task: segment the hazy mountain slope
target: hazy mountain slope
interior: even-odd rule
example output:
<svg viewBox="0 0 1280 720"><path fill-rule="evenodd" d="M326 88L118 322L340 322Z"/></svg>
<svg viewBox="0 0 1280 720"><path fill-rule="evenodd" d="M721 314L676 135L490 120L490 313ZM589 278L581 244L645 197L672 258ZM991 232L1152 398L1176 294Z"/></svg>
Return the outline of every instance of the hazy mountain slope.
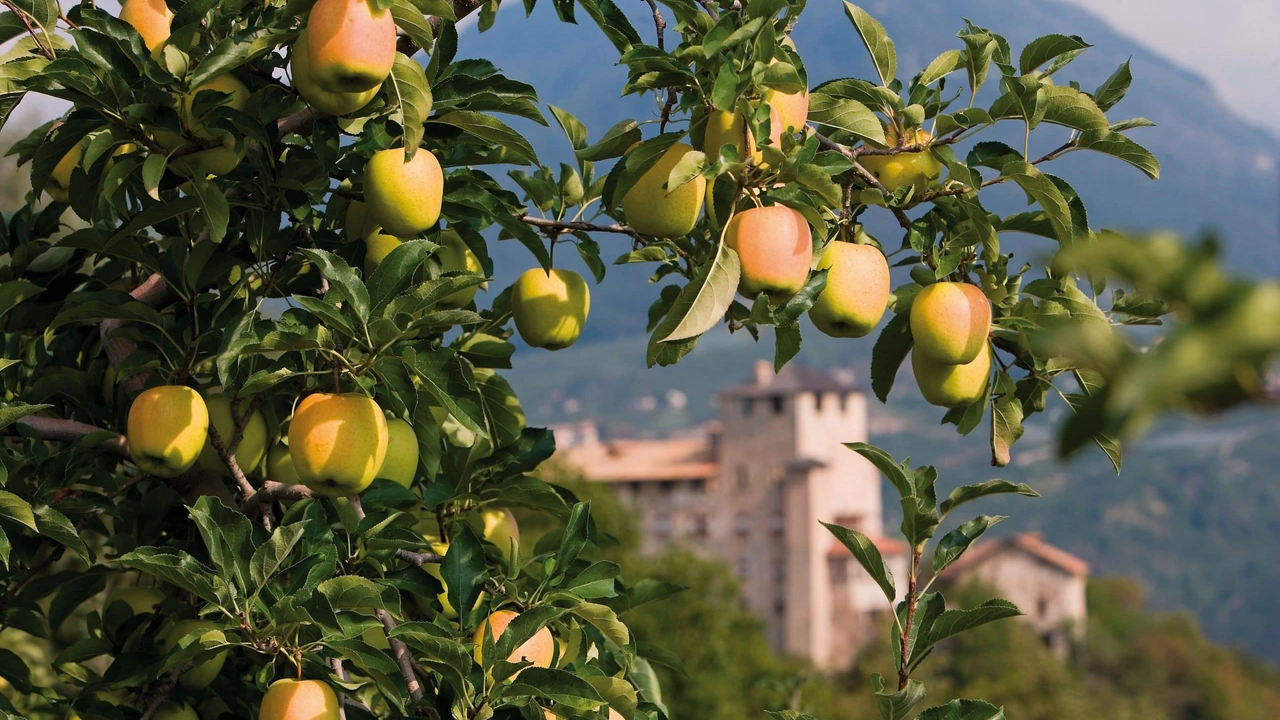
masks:
<svg viewBox="0 0 1280 720"><path fill-rule="evenodd" d="M1160 124L1134 136L1153 150L1164 164L1164 176L1158 183L1114 159L1081 152L1051 166L1084 193L1095 227L1166 227L1188 233L1207 227L1220 228L1229 239L1227 252L1234 266L1256 272L1280 271L1280 235L1277 231L1277 142L1263 131L1243 123L1217 104L1206 83L1132 43L1078 8L1044 0L915 0L909 3L866 3L894 37L904 73L923 67L938 51L961 46L955 35L965 18L1007 35L1017 50L1028 40L1047 31L1079 34L1094 45L1060 77L1081 79L1086 88L1094 87L1130 56L1135 82L1129 97L1110 114L1117 119L1144 115ZM511 77L534 84L544 102L571 110L586 123L593 140L621 118L656 119L659 110L651 97L617 97L626 72L612 63L617 54L585 15L578 26L561 24L546 1L527 19L517 4L502 10L494 27L484 34L469 29L462 38L459 57L488 56ZM872 75L865 54L838 1L811 2L794 34L814 84L831 78ZM657 294L641 268L611 268L612 281L595 291L588 338L617 337L643 330L644 308ZM544 163L554 165L568 156L568 146L558 127L543 128L532 123L515 122L531 138ZM499 282L506 283L532 262L524 248L506 242L497 252ZM644 37L652 40L653 27L644 2L618 2ZM1020 200L1014 191L998 190L994 206L1011 211ZM608 259L624 251L622 237L600 238ZM1047 247L1020 236L1009 241L1027 243L1027 258L1039 256ZM1062 140L1066 131L1050 128L1042 141L1046 149ZM872 227L889 237L894 229L882 217ZM1021 135L1011 123L1007 140Z"/></svg>

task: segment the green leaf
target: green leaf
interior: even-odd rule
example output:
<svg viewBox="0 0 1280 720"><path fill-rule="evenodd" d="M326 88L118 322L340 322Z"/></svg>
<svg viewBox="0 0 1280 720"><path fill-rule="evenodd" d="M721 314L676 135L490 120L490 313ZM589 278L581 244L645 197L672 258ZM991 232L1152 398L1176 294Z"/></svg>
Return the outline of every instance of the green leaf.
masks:
<svg viewBox="0 0 1280 720"><path fill-rule="evenodd" d="M1108 127L1109 123L1104 113L1088 95L1068 86L1051 85L1041 88L1040 111L1042 115L1042 121L1063 126L1082 131L1105 131Z"/></svg>
<svg viewBox="0 0 1280 720"><path fill-rule="evenodd" d="M873 673L872 678L876 704L882 720L905 720L916 706L924 699L926 692L924 684L918 680L910 679L906 687L902 690L892 694L885 694L886 680L880 673Z"/></svg>
<svg viewBox="0 0 1280 720"><path fill-rule="evenodd" d="M437 244L424 240L409 240L395 247L378 265L370 277L366 278L366 286L369 294L371 314L377 315L392 300L403 293L413 280L415 273L422 269L423 263L430 254L439 248Z"/></svg>
<svg viewBox="0 0 1280 720"><path fill-rule="evenodd" d="M894 486L900 496L906 498L916 496L916 486L912 479L907 475L903 467L892 458L887 452L880 448L866 443L865 442L844 443L847 448L857 453L872 463Z"/></svg>
<svg viewBox="0 0 1280 720"><path fill-rule="evenodd" d="M987 529L1003 520L1006 516L991 516L983 515L962 524L945 535L938 543L933 555L933 571L935 575L939 574L948 566L960 558L963 554Z"/></svg>
<svg viewBox="0 0 1280 720"><path fill-rule="evenodd" d="M886 86L897 77L897 58L894 43L888 36L883 26L864 10L846 0L844 4L846 14L854 25L864 45L870 54L881 81L881 86Z"/></svg>
<svg viewBox="0 0 1280 720"><path fill-rule="evenodd" d="M923 659L925 651L945 639L982 625L999 620L1022 615L1021 611L1011 602L999 598L989 600L974 608L962 610L948 610L939 614L927 628L922 626L924 637L917 642L917 646L912 655L913 661L911 665L915 667Z"/></svg>
<svg viewBox="0 0 1280 720"><path fill-rule="evenodd" d="M989 73L992 56L998 47L998 42L986 33L965 33L960 36L966 45L965 58L965 65L970 84L971 96L971 102L985 82Z"/></svg>
<svg viewBox="0 0 1280 720"><path fill-rule="evenodd" d="M542 697L571 708L582 710L590 710L604 705L605 701L593 686L584 679L564 670L536 667L527 667L509 685L501 689L500 694L502 698L527 697Z"/></svg>
<svg viewBox="0 0 1280 720"><path fill-rule="evenodd" d="M941 54L931 62L922 72L918 81L920 85L928 86L951 73L967 67L963 51L952 49Z"/></svg>
<svg viewBox="0 0 1280 720"><path fill-rule="evenodd" d="M1019 62L1020 73L1026 75L1052 59L1064 54L1093 47L1076 35L1069 36L1058 34L1049 34L1036 39L1023 48Z"/></svg>
<svg viewBox="0 0 1280 720"><path fill-rule="evenodd" d="M191 87L198 87L215 78L233 70L275 49L291 31L287 29L261 27L251 31L235 33L225 38L215 46L195 68L188 80Z"/></svg>
<svg viewBox="0 0 1280 720"><path fill-rule="evenodd" d="M896 379L899 369L911 350L913 341L910 331L908 310L900 310L886 325L877 339L872 351L872 359L870 373L873 393L881 402L885 403Z"/></svg>
<svg viewBox="0 0 1280 720"><path fill-rule="evenodd" d="M1108 129L1103 129L1082 133L1078 142L1079 147L1112 156L1122 160L1136 167L1153 180L1159 179L1161 170L1160 162L1149 150L1126 136Z"/></svg>
<svg viewBox="0 0 1280 720"><path fill-rule="evenodd" d="M91 553L75 527L65 515L50 506L37 506L32 509L37 530L40 534L52 539L68 548L86 562L92 562Z"/></svg>
<svg viewBox="0 0 1280 720"><path fill-rule="evenodd" d="M395 0L390 9L398 29L403 31L418 48L430 49L434 43L434 32L426 16L411 0Z"/></svg>
<svg viewBox="0 0 1280 720"><path fill-rule="evenodd" d="M475 603L488 576L484 555L483 545L469 525L459 524L457 532L453 536L448 550L440 566L440 573L447 590L447 596L453 608L471 608Z"/></svg>
<svg viewBox="0 0 1280 720"><path fill-rule="evenodd" d="M36 405L17 402L19 403L0 403L0 429L7 427L20 419L34 414L40 411L54 406L45 404Z"/></svg>
<svg viewBox="0 0 1280 720"><path fill-rule="evenodd" d="M993 404L991 444L993 466L1005 467L1011 459L1011 447L1022 435L1024 431L1022 423L1024 410L1020 401L1012 394L1001 395Z"/></svg>
<svg viewBox="0 0 1280 720"><path fill-rule="evenodd" d="M1004 480L994 479L983 483L960 486L952 491L949 497L941 503L940 510L943 515L948 514L957 507L963 504L982 497L998 494L1009 494L1013 493L1029 497L1041 497L1038 493L1025 483L1014 483Z"/></svg>
<svg viewBox="0 0 1280 720"><path fill-rule="evenodd" d="M579 161L600 161L613 158L620 157L633 145L642 139L642 133L636 121L629 119L619 122L609 129L601 139L591 145L580 148L575 148L575 155Z"/></svg>
<svg viewBox="0 0 1280 720"><path fill-rule="evenodd" d="M1020 185L1027 194L1041 205L1054 229L1055 235L1063 246L1069 246L1074 238L1071 210L1061 192L1051 179L1030 164L1023 161L1012 161L1005 164L1002 169L1002 174Z"/></svg>
<svg viewBox="0 0 1280 720"><path fill-rule="evenodd" d="M361 611L368 614L384 608L379 585L367 578L351 575L332 577L317 585L317 591L326 598L334 611L345 610Z"/></svg>
<svg viewBox="0 0 1280 720"><path fill-rule="evenodd" d="M620 54L628 51L635 45L642 43L642 39L625 15L612 0L578 0L578 4L587 12Z"/></svg>
<svg viewBox="0 0 1280 720"><path fill-rule="evenodd" d="M230 216L229 203L217 185L197 177L191 184L192 189L202 209L210 239L214 243L220 243L226 235Z"/></svg>
<svg viewBox="0 0 1280 720"><path fill-rule="evenodd" d="M569 111L549 105L549 108L564 132L575 152L586 147L587 141L587 131L584 125Z"/></svg>
<svg viewBox="0 0 1280 720"><path fill-rule="evenodd" d="M8 491L0 490L0 518L6 518L25 526L33 531L38 531L34 514L30 504L18 496Z"/></svg>
<svg viewBox="0 0 1280 720"><path fill-rule="evenodd" d="M29 281L20 279L6 282L0 284L0 318L5 315L19 304L40 294L44 288Z"/></svg>
<svg viewBox="0 0 1280 720"><path fill-rule="evenodd" d="M864 104L855 100L835 98L822 93L815 92L810 95L809 121L841 130L881 145L887 144L883 126L877 116Z"/></svg>
<svg viewBox="0 0 1280 720"><path fill-rule="evenodd" d="M268 540L255 550L249 564L250 578L256 588L255 592L263 587L279 572L285 567L290 555L301 540L306 530L306 524L300 522L276 528Z"/></svg>
<svg viewBox="0 0 1280 720"><path fill-rule="evenodd" d="M681 320L671 332L662 338L660 342L673 342L698 336L715 326L721 321L732 303L739 283L740 263L736 252L722 241L715 257L693 296L685 307L679 302L672 308L672 312L682 311Z"/></svg>
<svg viewBox="0 0 1280 720"><path fill-rule="evenodd" d="M204 566L184 551L153 547L143 547L132 551L120 558L120 563L124 566L156 577L164 581L177 586L210 603L217 603L219 599L215 586L215 577L212 571Z"/></svg>
<svg viewBox="0 0 1280 720"><path fill-rule="evenodd" d="M540 164L532 145L523 136L501 121L491 116L472 111L456 110L426 121L430 123L443 124L455 127L477 138L483 142L504 148L519 160L525 163L535 165Z"/></svg>
<svg viewBox="0 0 1280 720"><path fill-rule="evenodd" d="M1002 708L998 708L984 701L979 700L957 699L945 705L927 709L918 716L916 720L1005 720L1005 715Z"/></svg>
<svg viewBox="0 0 1280 720"><path fill-rule="evenodd" d="M248 562L253 551L252 525L245 515L224 505L220 499L210 496L202 496L188 512L200 533L214 568L222 577L234 580L242 591L249 591L250 576Z"/></svg>
<svg viewBox="0 0 1280 720"><path fill-rule="evenodd" d="M351 308L362 321L368 321L370 310L370 298L367 288L353 269L341 258L327 251L315 249L300 249L299 251L317 265L321 273L330 282L330 292L336 294L349 304Z"/></svg>
<svg viewBox="0 0 1280 720"><path fill-rule="evenodd" d="M586 621L598 630L607 638L620 647L625 648L629 646L631 641L629 629L619 620L613 609L601 604L582 602L570 608L570 613Z"/></svg>
<svg viewBox="0 0 1280 720"><path fill-rule="evenodd" d="M823 522L821 523L848 549L859 563L871 576L884 593L889 602L893 602L896 597L895 583L892 573L872 541L861 532L835 524Z"/></svg>
<svg viewBox="0 0 1280 720"><path fill-rule="evenodd" d="M423 124L430 115L432 104L432 92L423 67L407 56L397 52L390 78L399 108L392 116L402 127L407 160L417 152L423 136Z"/></svg>
<svg viewBox="0 0 1280 720"><path fill-rule="evenodd" d="M1109 110L1117 104L1125 97L1132 81L1132 77L1130 69L1130 61L1127 60L1093 92L1095 102L1099 108L1105 112Z"/></svg>

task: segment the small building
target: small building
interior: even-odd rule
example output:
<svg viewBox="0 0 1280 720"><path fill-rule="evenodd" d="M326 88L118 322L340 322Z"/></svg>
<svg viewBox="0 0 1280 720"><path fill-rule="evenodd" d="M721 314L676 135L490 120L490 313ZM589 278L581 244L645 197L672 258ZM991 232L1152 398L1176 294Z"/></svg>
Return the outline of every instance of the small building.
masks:
<svg viewBox="0 0 1280 720"><path fill-rule="evenodd" d="M1086 561L1046 542L1039 533L1023 533L1002 538L982 540L944 572L944 576L957 583L975 580L995 589L1006 599L1018 606L1024 614L1023 619L1039 632L1047 645L1059 656L1068 656L1073 643L1083 639L1086 626L1086 586L1090 568Z"/></svg>
<svg viewBox="0 0 1280 720"><path fill-rule="evenodd" d="M868 441L867 397L853 383L852 373L829 374L792 362L775 375L771 362L761 361L747 381L724 389L716 397L719 420L680 437L660 440L602 439L596 430L581 423L556 429L559 457L582 472L587 480L606 483L639 515L643 533L642 553L653 554L674 543L726 562L740 579L744 604L764 620L769 639L777 650L808 659L821 670L846 670L866 642L882 637L891 607L876 583L819 521L835 523L861 531L875 543L898 581L899 592L904 589L910 550L904 542L884 536L881 475L873 465L843 444ZM977 559L981 543L969 555Z"/></svg>

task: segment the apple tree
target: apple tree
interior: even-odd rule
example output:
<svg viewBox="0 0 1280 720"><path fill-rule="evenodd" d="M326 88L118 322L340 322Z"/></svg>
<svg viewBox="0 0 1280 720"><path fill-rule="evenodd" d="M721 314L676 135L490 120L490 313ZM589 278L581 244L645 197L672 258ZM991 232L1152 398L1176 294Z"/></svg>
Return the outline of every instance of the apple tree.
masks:
<svg viewBox="0 0 1280 720"><path fill-rule="evenodd" d="M530 347L569 352L588 318L589 284L553 264L555 246L571 244L601 283L610 253L617 264L650 263L659 286L649 307L649 366L676 364L707 332L772 330L778 368L801 352L801 316L834 336L862 337L876 328L872 388L885 401L909 353L921 387L962 434L986 426L994 465L1005 465L1026 419L1057 402L1071 411L1063 449L1094 442L1120 467L1119 437L1146 419L1200 397L1205 407L1252 398L1277 345L1275 287L1223 281L1208 295L1187 290L1209 257L1166 244L1152 264L1145 245L1095 232L1077 190L1045 168L1069 152L1101 152L1156 178L1160 164L1126 133L1150 121L1107 117L1132 82L1127 64L1092 91L1064 76L1086 41L1049 33L1016 52L998 32L970 24L925 68L907 77L881 24L848 2L849 39L868 50L875 76L811 79L789 34L804 0L647 0L654 27L636 27L612 0L545 1L565 22L595 22L629 72L622 94L653 93L656 114L593 134L568 110L540 105L536 91L480 58L485 35L460 37L456 22L477 12L481 31L495 23L499 0L266 0L260 3L128 0L117 16L89 2L61 8L54 0L5 0L0 29L13 45L0 61L0 122L29 93L67 100L72 108L13 145L31 191L0 227L0 320L3 324L0 503L0 712L26 718L427 717L463 720L667 716L653 667L680 661L633 638L626 612L678 592L677 586L623 576L591 550L612 540L585 503L535 473L555 449L550 431L527 426L520 402L500 371L512 366L516 331ZM920 580L927 541L956 507L991 493L1035 491L1002 481L960 488L939 504L935 473L857 444L901 494L913 560L908 578L892 578L871 542L852 529L829 526L885 590L897 657L896 679L875 678L875 702L887 720L915 711L925 691L910 675L934 644L959 631L1019 612L1004 600L958 611ZM1135 349L1120 325L1150 325L1177 307L1191 320L1164 347L1238 346L1207 384L1188 382L1178 362ZM549 168L502 116L550 121L563 129L574 163ZM512 240L528 248L528 270L512 288L492 287L491 243ZM936 574L999 519L980 515L943 536L932 556ZM1002 241L1014 232L1042 236L1055 250L1043 268L1013 262ZM923 711L922 719L1003 717L996 707L967 699ZM556 529L522 543L510 507L546 514ZM983 205L993 186L1018 187L1029 207L1005 216ZM877 212L900 225L901 238L871 238L860 221ZM1043 157L1029 153L1032 131L1063 138ZM1018 128L1021 146L977 136L999 126ZM1263 309L1213 331L1223 313ZM1128 288L1103 296L1110 276Z"/></svg>

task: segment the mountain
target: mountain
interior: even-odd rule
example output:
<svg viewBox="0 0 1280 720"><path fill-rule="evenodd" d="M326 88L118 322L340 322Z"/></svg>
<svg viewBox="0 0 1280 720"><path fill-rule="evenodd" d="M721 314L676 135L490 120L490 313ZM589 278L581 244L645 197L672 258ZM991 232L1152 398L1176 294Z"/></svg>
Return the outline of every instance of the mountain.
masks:
<svg viewBox="0 0 1280 720"><path fill-rule="evenodd" d="M1210 420L1174 420L1126 448L1125 473L1118 478L1098 452L1063 465L1053 459L1054 413L1035 418L1015 450L1014 466L996 472L989 468L982 428L968 439L937 423L943 413L924 404L906 373L886 407L872 400L872 439L896 455L940 466L944 493L955 485L997 477L1030 483L1044 495L1040 500L1013 499L992 509L1012 516L997 531L1041 530L1049 540L1092 561L1096 574L1134 576L1146 586L1151 604L1162 609L1191 609L1213 638L1280 661L1280 613L1269 599L1280 592L1280 570L1270 552L1280 541L1280 486L1273 470L1280 465L1280 412L1273 408L1241 412ZM1171 229L1187 235L1209 228L1222 232L1227 260L1238 271L1260 274L1280 273L1280 242L1277 231L1277 140L1226 111L1204 81L1123 38L1081 9L1048 0L915 0L909 3L865 2L895 40L901 68L920 69L938 52L961 46L954 36L965 18L1006 35L1016 48L1044 32L1078 34L1094 45L1061 74L1092 89L1126 59L1132 60L1133 88L1111 118L1148 117L1160 125L1134 134L1163 161L1163 178L1156 183L1114 159L1080 152L1050 166L1083 193L1094 227ZM772 342L712 331L674 368L644 370L644 311L657 294L640 267L610 267L608 282L595 288L587 336L576 347L555 353L518 349L517 368L509 374L532 423L595 418L612 434L664 435L715 417L714 391L749 374L752 360L772 357ZM610 62L616 53L586 16L578 26L561 24L546 1L527 20L515 6L503 11L491 31L463 34L459 57L489 57L509 76L535 85L543 102L571 110L586 124L593 140L620 119L656 120L659 108L651 97L618 98L626 71ZM837 77L872 75L865 52L838 2L813 0L794 32L813 84ZM801 361L825 368L850 367L865 380L872 342L831 340L807 328ZM558 128L518 122L548 166L569 158L568 145ZM534 261L515 242L494 249L499 288ZM652 38L653 23L643 2L619 2L643 37ZM1019 256L1032 261L1050 249L1042 241L1018 235L1007 242L1026 244ZM600 237L606 259L627 250L622 237ZM1008 211L1021 199L1011 191L993 204ZM895 236L891 224L878 221L871 228L884 239ZM1046 148L1066 131L1045 130Z"/></svg>
<svg viewBox="0 0 1280 720"><path fill-rule="evenodd" d="M1132 134L1157 155L1163 164L1162 178L1155 182L1115 159L1083 151L1046 166L1072 183L1084 196L1094 227L1170 229L1188 235L1208 228L1225 236L1226 257L1234 268L1253 273L1280 273L1279 143L1265 131L1242 121L1224 108L1204 81L1135 44L1076 6L1043 0L915 0L907 4L878 0L864 4L894 38L903 74L923 68L938 52L963 46L954 34L964 26L963 17L1007 36L1017 53L1025 43L1044 33L1078 34L1093 46L1057 76L1061 82L1078 78L1086 89L1094 88L1128 58L1135 80L1127 98L1108 114L1114 120L1144 116L1159 124ZM618 55L591 20L580 12L579 25L561 24L549 2L542 2L527 19L518 3L508 3L488 32L465 31L458 57L488 57L510 77L535 85L544 103L570 110L586 124L592 141L621 119L656 120L660 106L651 96L618 98L627 73L612 61ZM810 2L793 34L813 84L843 76L873 77L867 54L838 1ZM609 267L609 281L593 290L592 317L585 334L588 339L622 337L643 331L646 307L657 295L642 267ZM552 167L571 158L568 144L553 120L549 128L518 120L512 124L531 139L543 163ZM533 262L526 250L514 243L504 243L494 251L500 288ZM644 38L652 43L654 26L645 2L617 2ZM1014 188L996 188L983 193L995 209L1014 211L1023 201ZM899 231L884 212L865 215L874 235L895 240ZM1050 250L1048 244L1021 234L1006 242L1026 245L1020 257L1033 261ZM626 250L623 236L599 238L606 261ZM1047 151L1066 138L1063 128L1043 129L1038 149ZM979 135L979 139L1021 139L1020 127L1010 122L1007 130ZM979 105L995 97L994 79L979 96ZM673 30L667 30L667 43L675 43ZM576 257L569 264L583 269Z"/></svg>

